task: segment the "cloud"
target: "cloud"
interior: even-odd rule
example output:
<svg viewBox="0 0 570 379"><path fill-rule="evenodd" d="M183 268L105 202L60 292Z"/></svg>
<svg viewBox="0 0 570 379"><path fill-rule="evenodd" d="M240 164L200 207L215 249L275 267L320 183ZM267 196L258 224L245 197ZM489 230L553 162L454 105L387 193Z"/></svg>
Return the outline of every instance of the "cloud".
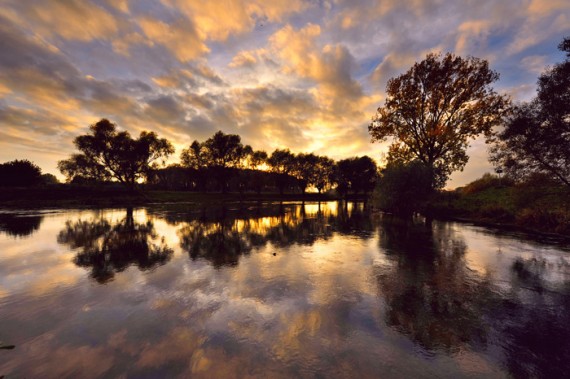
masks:
<svg viewBox="0 0 570 379"><path fill-rule="evenodd" d="M106 0L106 3L110 6L124 13L128 13L130 12L129 7L129 0Z"/></svg>
<svg viewBox="0 0 570 379"><path fill-rule="evenodd" d="M537 76L545 70L547 60L547 56L541 55L532 55L523 58L520 63L523 68L528 71L532 73L537 75Z"/></svg>
<svg viewBox="0 0 570 379"><path fill-rule="evenodd" d="M247 1L243 0L235 0L220 2L206 2L199 0L162 0L165 4L180 11L196 24L197 30L204 39L219 41L224 41L231 35L245 33L252 30L257 22L281 22L285 17L298 12L306 8L307 4L300 0Z"/></svg>
<svg viewBox="0 0 570 379"><path fill-rule="evenodd" d="M142 34L135 32L131 32L114 39L112 42L113 51L119 54L129 57L132 46L137 45L145 45L151 47L155 44L150 39L146 39Z"/></svg>
<svg viewBox="0 0 570 379"><path fill-rule="evenodd" d="M250 52L246 51L242 51L235 55L234 57L230 63L229 62L228 66L234 68L243 67L247 67L252 68L258 61L255 55Z"/></svg>
<svg viewBox="0 0 570 379"><path fill-rule="evenodd" d="M48 37L56 35L68 40L89 41L96 39L109 39L116 35L119 29L119 24L114 16L101 7L91 2L79 0L52 0L48 2L12 1L8 0L8 4L15 10L14 14L19 23L33 28L36 32Z"/></svg>
<svg viewBox="0 0 570 379"><path fill-rule="evenodd" d="M93 0L55 0L50 2L5 0L0 10L0 50L10 53L0 55L0 148L4 159L36 157L41 167L53 172L56 160L64 158L73 151L72 138L86 131L88 125L106 116L134 134L149 128L174 141L178 149L194 139L204 140L217 130L239 134L256 149L291 148L296 151L312 151L338 158L367 154L379 156L386 146L370 144L366 124L383 98L387 80L402 73L432 50L484 57L502 76L496 87L522 101L533 97L537 74L560 58L555 48L564 35L570 34L570 6L567 1L523 0L453 2L449 0L380 1L364 0L304 1L299 0L206 2L195 0L163 0L156 2ZM462 178L468 178L471 171L468 165ZM483 159L484 153L471 159Z"/></svg>
<svg viewBox="0 0 570 379"><path fill-rule="evenodd" d="M184 120L186 111L182 105L174 96L163 95L149 100L148 99L144 112L155 120L164 124L177 124Z"/></svg>
<svg viewBox="0 0 570 379"><path fill-rule="evenodd" d="M173 23L169 24L149 17L146 17L139 20L139 25L147 37L151 40L164 46L181 62L185 62L193 60L208 52L209 48L203 42L193 24L189 21L185 19L179 19Z"/></svg>

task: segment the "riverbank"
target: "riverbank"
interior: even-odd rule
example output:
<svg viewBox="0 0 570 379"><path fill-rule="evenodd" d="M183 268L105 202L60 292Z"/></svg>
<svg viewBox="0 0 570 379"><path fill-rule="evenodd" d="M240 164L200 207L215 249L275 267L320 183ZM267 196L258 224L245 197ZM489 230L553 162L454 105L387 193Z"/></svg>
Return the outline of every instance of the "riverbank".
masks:
<svg viewBox="0 0 570 379"><path fill-rule="evenodd" d="M340 200L336 196L329 194L308 193L304 194L298 193L280 195L279 193L206 193L182 191L161 191L153 190L143 191L139 190L132 192L120 187L99 188L95 187L78 187L61 185L35 188L0 188L0 208L19 209L42 208L84 208L133 207L159 203L204 204L222 204L228 202L252 202L259 201L263 202L278 201L323 201ZM358 196L349 200L362 200Z"/></svg>
<svg viewBox="0 0 570 379"><path fill-rule="evenodd" d="M476 181L465 187L452 191L443 191L432 197L425 207L424 214L434 218L452 220L467 221L488 226L497 226L505 228L516 228L531 232L549 233L570 236L570 195L567 188L549 183L529 183L518 185L496 181L482 185Z"/></svg>

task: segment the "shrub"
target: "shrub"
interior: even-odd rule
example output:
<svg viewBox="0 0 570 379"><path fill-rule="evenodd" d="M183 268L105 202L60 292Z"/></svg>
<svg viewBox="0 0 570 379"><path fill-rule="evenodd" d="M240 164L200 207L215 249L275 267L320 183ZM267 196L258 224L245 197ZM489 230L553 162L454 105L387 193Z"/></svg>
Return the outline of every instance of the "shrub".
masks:
<svg viewBox="0 0 570 379"><path fill-rule="evenodd" d="M489 173L485 173L482 177L466 185L466 186L460 189L463 194L468 194L477 193L490 188L495 188L507 186L511 186L514 184L512 180L508 178L501 178L497 176Z"/></svg>

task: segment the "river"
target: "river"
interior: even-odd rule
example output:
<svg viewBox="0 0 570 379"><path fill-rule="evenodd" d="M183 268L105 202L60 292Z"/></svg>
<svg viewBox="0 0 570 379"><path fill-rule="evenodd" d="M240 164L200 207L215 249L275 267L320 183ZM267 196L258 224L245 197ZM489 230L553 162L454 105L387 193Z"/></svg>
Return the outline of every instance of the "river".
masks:
<svg viewBox="0 0 570 379"><path fill-rule="evenodd" d="M161 204L138 209L0 211L0 375L8 378L191 377L217 378L226 377L307 378L562 377L570 371L570 247L563 242L454 222L405 222L386 215L369 213L361 203L320 203L228 204L221 208Z"/></svg>

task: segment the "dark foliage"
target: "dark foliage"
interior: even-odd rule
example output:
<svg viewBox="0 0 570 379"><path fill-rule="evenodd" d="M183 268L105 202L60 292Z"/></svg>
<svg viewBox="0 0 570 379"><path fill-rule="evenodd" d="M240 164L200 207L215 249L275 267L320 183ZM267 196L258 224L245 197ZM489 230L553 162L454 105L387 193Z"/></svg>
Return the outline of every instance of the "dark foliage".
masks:
<svg viewBox="0 0 570 379"><path fill-rule="evenodd" d="M167 157L175 151L170 142L165 139L161 139L153 132L142 131L138 139L133 139L127 131L118 132L115 125L105 118L98 122L90 126L90 134L82 135L75 138L74 144L81 153L72 155L69 159L60 161L57 166L70 182L78 177L84 180L104 181L111 180L116 180L132 189L139 180L147 177L153 169L157 168L160 160Z"/></svg>
<svg viewBox="0 0 570 379"><path fill-rule="evenodd" d="M567 53L566 60L543 73L538 80L538 90L537 97L529 103L524 103L514 108L513 114L505 119L505 128L492 139L491 160L495 165L503 169L507 175L518 180L523 180L536 173L546 174L570 187L570 39L566 38L558 47Z"/></svg>
<svg viewBox="0 0 570 379"><path fill-rule="evenodd" d="M336 165L334 174L337 185L337 191L342 196L346 196L350 190L355 194L362 192L366 195L374 189L378 176L378 170L375 162L369 156L362 156L340 160Z"/></svg>
<svg viewBox="0 0 570 379"><path fill-rule="evenodd" d="M377 191L375 198L376 205L381 209L403 216L410 216L414 212L420 211L424 203L428 198L432 192L432 172L430 167L419 161L415 161L406 164L400 163L390 163L381 173L380 179L378 180Z"/></svg>
<svg viewBox="0 0 570 379"><path fill-rule="evenodd" d="M231 169L243 168L246 164L246 159L254 153L249 145L244 146L241 142L241 136L232 134L225 134L220 130L210 138L203 142L194 141L189 148L183 150L181 157L181 162L184 167L200 171L208 170L218 182L219 188L222 192L226 192L228 183L236 171ZM198 185L203 187L203 182Z"/></svg>
<svg viewBox="0 0 570 379"><path fill-rule="evenodd" d="M42 178L41 169L36 165L28 160L15 160L1 164L0 165L0 187L28 187L43 183L42 182Z"/></svg>

